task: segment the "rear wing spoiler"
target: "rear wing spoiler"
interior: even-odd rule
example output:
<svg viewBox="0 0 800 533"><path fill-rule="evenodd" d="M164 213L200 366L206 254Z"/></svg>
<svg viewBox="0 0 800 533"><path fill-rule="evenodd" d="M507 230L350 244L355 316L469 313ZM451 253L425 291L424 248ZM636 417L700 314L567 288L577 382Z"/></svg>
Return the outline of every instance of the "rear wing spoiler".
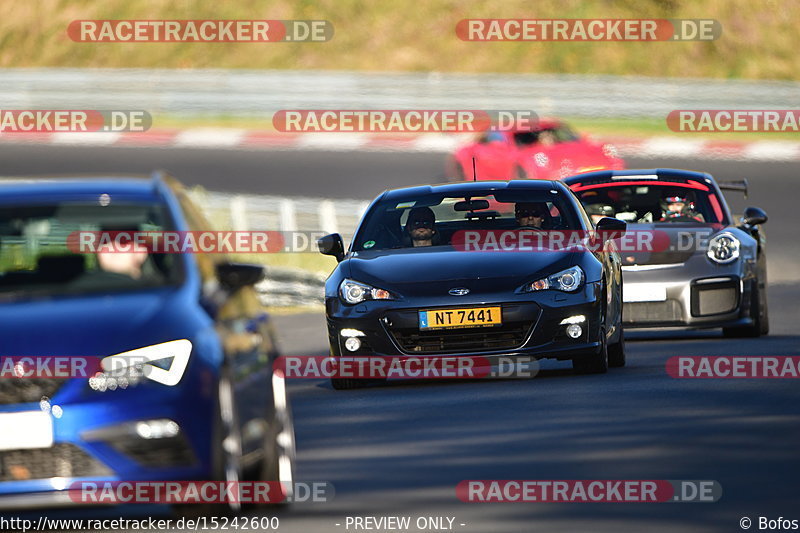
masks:
<svg viewBox="0 0 800 533"><path fill-rule="evenodd" d="M718 185L721 190L726 190L742 192L744 194L744 198L747 199L748 195L748 182L746 178L741 180L731 181L718 182Z"/></svg>

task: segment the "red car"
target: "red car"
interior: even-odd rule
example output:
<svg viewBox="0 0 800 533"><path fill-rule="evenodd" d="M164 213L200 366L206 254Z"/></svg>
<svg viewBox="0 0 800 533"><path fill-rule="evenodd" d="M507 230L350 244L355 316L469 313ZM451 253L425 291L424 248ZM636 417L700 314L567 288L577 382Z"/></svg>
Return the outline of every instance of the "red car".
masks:
<svg viewBox="0 0 800 533"><path fill-rule="evenodd" d="M455 181L464 180L472 181L473 175L473 156L475 159L477 180L514 179L560 179L574 174L604 169L621 170L625 168L625 164L612 145L597 143L575 133L566 124L555 119L540 119L534 128L524 131L487 131L476 141L461 147L455 153L446 170L448 178Z"/></svg>

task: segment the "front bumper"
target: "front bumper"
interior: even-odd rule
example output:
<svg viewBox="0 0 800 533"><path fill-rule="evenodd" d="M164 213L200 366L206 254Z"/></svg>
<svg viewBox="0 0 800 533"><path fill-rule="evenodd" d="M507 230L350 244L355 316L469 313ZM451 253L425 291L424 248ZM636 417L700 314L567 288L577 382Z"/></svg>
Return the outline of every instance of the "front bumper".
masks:
<svg viewBox="0 0 800 533"><path fill-rule="evenodd" d="M535 358L573 359L595 355L599 347L600 282L587 284L574 294L551 290L534 293L515 294L511 293L471 294L463 296L426 297L394 301L366 301L357 305L345 305L336 297L327 297L326 302L328 332L331 351L334 356L358 355L433 357L483 356L490 360L494 357L517 356ZM502 307L502 326L421 331L419 327L418 310L489 306ZM587 320L581 325L583 332L578 338L572 339L566 333L566 325L561 324L562 320L581 314ZM362 331L361 346L357 351L346 350L341 332L344 328Z"/></svg>
<svg viewBox="0 0 800 533"><path fill-rule="evenodd" d="M72 505L79 504L80 500L71 498L68 490L72 484L81 481L126 481L210 479L211 471L210 456L212 405L210 396L187 383L175 388L181 390L165 390L162 384L142 384L128 389L103 392L80 390L86 387L85 380L67 380L51 401L60 407L63 414L58 418L53 417L53 445L45 448L0 451L0 510ZM136 431L136 423L144 421L173 421L177 426L178 434L147 439ZM0 405L0 413L34 411L41 409L39 404Z"/></svg>
<svg viewBox="0 0 800 533"><path fill-rule="evenodd" d="M757 279L754 261L740 260L730 265L713 265L704 257L699 257L697 253L685 263L637 266L633 267L623 266L623 324L627 327L665 327L708 328L750 325L753 321L750 312L751 295Z"/></svg>

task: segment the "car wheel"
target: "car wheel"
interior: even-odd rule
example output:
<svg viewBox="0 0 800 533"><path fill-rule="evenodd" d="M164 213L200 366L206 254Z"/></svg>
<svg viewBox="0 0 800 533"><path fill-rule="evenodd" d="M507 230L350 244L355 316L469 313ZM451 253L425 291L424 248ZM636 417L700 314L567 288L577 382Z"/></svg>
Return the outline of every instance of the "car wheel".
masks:
<svg viewBox="0 0 800 533"><path fill-rule="evenodd" d="M211 457L212 466L211 475L212 480L238 483L242 477L242 452L240 428L234 398L234 388L227 369L223 369L219 378L218 391L213 422ZM241 502L230 501L211 504L179 504L172 507L179 516L190 517L237 514L241 511Z"/></svg>
<svg viewBox="0 0 800 533"><path fill-rule="evenodd" d="M600 346L597 353L590 357L585 357L578 359L573 359L572 362L574 371L579 374L599 374L606 373L608 369L608 359L609 355L606 337L606 331L603 326L600 331Z"/></svg>
<svg viewBox="0 0 800 533"><path fill-rule="evenodd" d="M624 336L624 330L619 326L620 330L618 342L608 346L608 367L624 367L626 363L625 343Z"/></svg>
<svg viewBox="0 0 800 533"><path fill-rule="evenodd" d="M261 463L260 480L270 482L280 482L283 488L284 500L275 503L282 505L290 503L293 496L295 473L296 447L292 413L285 386L285 378L272 374L274 406L264 444L264 458Z"/></svg>
<svg viewBox="0 0 800 533"><path fill-rule="evenodd" d="M753 323L747 326L723 327L723 336L731 338L755 338L760 336L763 330L762 321L767 311L766 307L761 306L766 304L766 297L762 303L761 292L758 281L756 281L751 292L750 303L750 314L753 318ZM767 332L769 327L767 323Z"/></svg>

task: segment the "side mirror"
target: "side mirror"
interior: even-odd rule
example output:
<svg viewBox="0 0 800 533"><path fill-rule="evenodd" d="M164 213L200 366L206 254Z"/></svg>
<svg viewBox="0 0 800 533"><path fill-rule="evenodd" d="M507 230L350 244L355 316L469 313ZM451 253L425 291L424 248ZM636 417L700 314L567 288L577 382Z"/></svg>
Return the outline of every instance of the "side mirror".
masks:
<svg viewBox="0 0 800 533"><path fill-rule="evenodd" d="M343 260L345 254L343 241L341 235L337 233L326 235L318 239L317 244L320 252L324 255L330 255L335 257L339 263Z"/></svg>
<svg viewBox="0 0 800 533"><path fill-rule="evenodd" d="M627 226L627 222L611 217L605 217L596 223L596 230L600 238L605 241L608 240L620 238L625 234Z"/></svg>
<svg viewBox="0 0 800 533"><path fill-rule="evenodd" d="M254 264L236 263L228 263L220 264L216 266L216 274L221 286L230 291L234 291L244 287L254 285L264 278L265 272L263 266Z"/></svg>
<svg viewBox="0 0 800 533"><path fill-rule="evenodd" d="M768 218L767 214L761 209L757 207L747 207L744 212L742 219L742 221L745 225L752 226L763 224L767 222Z"/></svg>

